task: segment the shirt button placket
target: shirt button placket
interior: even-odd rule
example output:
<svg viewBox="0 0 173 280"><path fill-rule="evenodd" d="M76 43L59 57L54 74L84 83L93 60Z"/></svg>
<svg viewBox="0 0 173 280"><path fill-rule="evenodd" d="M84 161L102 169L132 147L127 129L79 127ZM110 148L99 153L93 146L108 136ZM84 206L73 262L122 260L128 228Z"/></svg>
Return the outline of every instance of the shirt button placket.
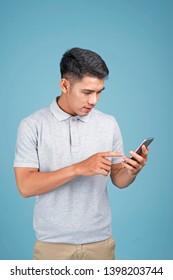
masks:
<svg viewBox="0 0 173 280"><path fill-rule="evenodd" d="M70 120L70 129L71 145L71 152L75 152L74 153L79 151L79 142L78 127L78 121L76 117L71 117Z"/></svg>

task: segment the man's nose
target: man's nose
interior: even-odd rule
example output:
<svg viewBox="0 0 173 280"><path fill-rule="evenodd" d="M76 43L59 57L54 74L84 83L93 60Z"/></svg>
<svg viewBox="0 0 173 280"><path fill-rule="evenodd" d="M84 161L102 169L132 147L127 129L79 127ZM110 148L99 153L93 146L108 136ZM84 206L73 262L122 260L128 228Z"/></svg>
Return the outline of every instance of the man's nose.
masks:
<svg viewBox="0 0 173 280"><path fill-rule="evenodd" d="M98 101L98 97L97 93L93 93L89 96L88 100L88 104L92 105L96 105L97 101Z"/></svg>

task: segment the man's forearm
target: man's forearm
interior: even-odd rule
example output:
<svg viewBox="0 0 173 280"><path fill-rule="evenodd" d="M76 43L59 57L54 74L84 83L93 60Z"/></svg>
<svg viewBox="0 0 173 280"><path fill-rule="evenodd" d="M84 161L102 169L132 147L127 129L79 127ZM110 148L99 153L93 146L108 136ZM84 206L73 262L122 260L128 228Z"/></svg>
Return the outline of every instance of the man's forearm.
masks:
<svg viewBox="0 0 173 280"><path fill-rule="evenodd" d="M67 183L75 178L79 176L91 176L100 174L106 177L109 173L111 168L111 161L108 160L107 157L116 156L122 156L118 153L114 152L100 152L102 153L97 153L90 157L82 161L75 164L55 171L49 172L38 172L38 170L34 168L25 168L17 167L15 168L16 180L19 191L22 195L22 196L27 197L34 196L46 193L51 191Z"/></svg>
<svg viewBox="0 0 173 280"><path fill-rule="evenodd" d="M128 169L121 167L123 168L121 168L115 173L111 175L111 179L113 184L117 186L119 188L123 188L127 187L135 180L136 176L136 175L129 174L127 170Z"/></svg>
<svg viewBox="0 0 173 280"><path fill-rule="evenodd" d="M27 197L34 196L46 193L51 191L63 185L78 176L77 169L75 165L73 165L55 171L47 172L38 172L35 168L35 170L23 168L15 168L16 177L16 181L18 186L19 191L23 197Z"/></svg>

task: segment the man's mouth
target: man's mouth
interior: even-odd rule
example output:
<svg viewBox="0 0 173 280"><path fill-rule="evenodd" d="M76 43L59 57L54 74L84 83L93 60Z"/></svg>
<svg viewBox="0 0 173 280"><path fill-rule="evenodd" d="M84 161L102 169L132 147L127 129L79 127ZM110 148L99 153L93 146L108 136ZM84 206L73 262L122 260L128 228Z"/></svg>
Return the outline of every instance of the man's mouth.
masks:
<svg viewBox="0 0 173 280"><path fill-rule="evenodd" d="M89 112L90 111L91 111L93 107L84 107L85 110Z"/></svg>

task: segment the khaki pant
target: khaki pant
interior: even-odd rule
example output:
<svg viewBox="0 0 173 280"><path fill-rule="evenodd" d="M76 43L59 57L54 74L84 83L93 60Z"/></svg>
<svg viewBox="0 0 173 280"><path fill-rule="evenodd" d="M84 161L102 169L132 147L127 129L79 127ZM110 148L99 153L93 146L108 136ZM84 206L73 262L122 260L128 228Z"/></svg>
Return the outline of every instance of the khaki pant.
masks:
<svg viewBox="0 0 173 280"><path fill-rule="evenodd" d="M36 260L114 260L115 258L115 242L111 237L108 239L100 242L90 243L79 245L70 244L56 243L52 243L44 242L37 240L36 240L34 248L34 254L33 258Z"/></svg>

